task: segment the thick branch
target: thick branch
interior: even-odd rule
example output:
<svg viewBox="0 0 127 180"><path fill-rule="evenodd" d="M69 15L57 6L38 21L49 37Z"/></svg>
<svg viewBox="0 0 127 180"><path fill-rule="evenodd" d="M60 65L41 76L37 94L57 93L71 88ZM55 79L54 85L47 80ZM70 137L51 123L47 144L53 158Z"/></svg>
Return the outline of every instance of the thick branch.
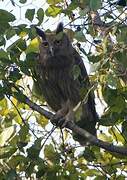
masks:
<svg viewBox="0 0 127 180"><path fill-rule="evenodd" d="M108 151L121 154L122 155L127 155L127 147L117 146L114 145L110 143L105 142L96 138L96 137L92 135L88 132L86 130L82 129L79 127L74 123L70 121L69 123L68 121L67 128L69 129L73 131L73 132L82 136L86 139L88 139L88 142L90 142L90 144L95 145ZM27 98L25 103L32 109L38 112L46 117L46 118L51 119L51 118L53 115L52 113L46 110L45 110L38 105L34 103L29 99Z"/></svg>

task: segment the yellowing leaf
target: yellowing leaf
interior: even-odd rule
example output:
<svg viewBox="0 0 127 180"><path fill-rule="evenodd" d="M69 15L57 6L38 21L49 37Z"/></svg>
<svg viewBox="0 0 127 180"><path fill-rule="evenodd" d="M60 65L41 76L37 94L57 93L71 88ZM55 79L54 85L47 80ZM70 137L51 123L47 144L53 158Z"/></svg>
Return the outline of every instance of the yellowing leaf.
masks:
<svg viewBox="0 0 127 180"><path fill-rule="evenodd" d="M98 138L104 141L112 142L112 137L107 135L104 133L100 133L98 136Z"/></svg>
<svg viewBox="0 0 127 180"><path fill-rule="evenodd" d="M9 109L2 109L1 111L0 109L0 113L2 116L6 116L10 111Z"/></svg>
<svg viewBox="0 0 127 180"><path fill-rule="evenodd" d="M22 38L24 37L28 34L24 31L23 31L18 35Z"/></svg>
<svg viewBox="0 0 127 180"><path fill-rule="evenodd" d="M45 11L46 16L50 16L55 17L59 14L61 13L62 8L58 6L53 6L51 5L46 11L46 13Z"/></svg>
<svg viewBox="0 0 127 180"><path fill-rule="evenodd" d="M26 53L35 52L36 54L39 50L39 46L40 42L38 38L34 38L30 43L26 50Z"/></svg>
<svg viewBox="0 0 127 180"><path fill-rule="evenodd" d="M15 111L15 113L18 115L15 117L15 121L19 124L21 125L23 123L21 118L19 114Z"/></svg>
<svg viewBox="0 0 127 180"><path fill-rule="evenodd" d="M107 131L114 137L112 138L119 142L123 144L124 144L125 141L124 138L116 128L112 127Z"/></svg>
<svg viewBox="0 0 127 180"><path fill-rule="evenodd" d="M63 0L47 0L48 5L49 4L52 4L53 5L61 2Z"/></svg>
<svg viewBox="0 0 127 180"><path fill-rule="evenodd" d="M77 122L78 121L81 119L82 111L82 103L80 101L73 110L75 114L75 118Z"/></svg>
<svg viewBox="0 0 127 180"><path fill-rule="evenodd" d="M48 119L43 116L39 115L37 119L37 122L43 127L45 127L48 123Z"/></svg>
<svg viewBox="0 0 127 180"><path fill-rule="evenodd" d="M0 135L0 146L2 146L13 136L16 132L16 126L13 126L9 127L3 130L3 131Z"/></svg>
<svg viewBox="0 0 127 180"><path fill-rule="evenodd" d="M12 101L15 106L17 106L18 101L16 100L18 99L13 98Z"/></svg>
<svg viewBox="0 0 127 180"><path fill-rule="evenodd" d="M0 115L4 116L9 112L8 107L7 100L5 98L1 100L0 103Z"/></svg>
<svg viewBox="0 0 127 180"><path fill-rule="evenodd" d="M124 81L120 78L120 80L119 78L120 84L122 87L126 87L126 85Z"/></svg>

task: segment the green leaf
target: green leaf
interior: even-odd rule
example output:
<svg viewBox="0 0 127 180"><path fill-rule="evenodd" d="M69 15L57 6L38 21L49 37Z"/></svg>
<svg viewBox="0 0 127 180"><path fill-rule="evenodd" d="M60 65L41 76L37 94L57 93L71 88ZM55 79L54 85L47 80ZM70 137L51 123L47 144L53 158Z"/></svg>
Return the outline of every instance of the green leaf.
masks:
<svg viewBox="0 0 127 180"><path fill-rule="evenodd" d="M2 49L0 49L0 59L8 59L8 53Z"/></svg>
<svg viewBox="0 0 127 180"><path fill-rule="evenodd" d="M107 126L112 126L119 121L119 117L117 113L112 113L110 109L108 109L108 111L100 118L98 122L99 122L100 125Z"/></svg>
<svg viewBox="0 0 127 180"><path fill-rule="evenodd" d="M109 165L104 167L103 169L106 173L107 171L109 175L113 175L114 174L115 175L117 171L116 167L115 166L111 166L109 161ZM106 157L108 153L106 154L105 152L105 157ZM105 160L106 160L106 159L105 158ZM108 160L108 159L107 158L107 160Z"/></svg>
<svg viewBox="0 0 127 180"><path fill-rule="evenodd" d="M28 156L29 158L34 159L38 159L41 148L41 140L42 142L41 138L40 138L36 140L34 144L35 145L32 145L28 150L27 148Z"/></svg>
<svg viewBox="0 0 127 180"><path fill-rule="evenodd" d="M107 177L101 176L102 175L98 175L93 179L96 180L107 180Z"/></svg>
<svg viewBox="0 0 127 180"><path fill-rule="evenodd" d="M5 46L6 42L4 37L2 36L0 36L0 46Z"/></svg>
<svg viewBox="0 0 127 180"><path fill-rule="evenodd" d="M123 28L118 27L118 34L117 32L116 37L118 42L122 42L127 43L127 37L126 39L127 35L126 27L121 27Z"/></svg>
<svg viewBox="0 0 127 180"><path fill-rule="evenodd" d="M15 155L13 156L12 156L8 163L9 167L13 168L17 168L15 167L19 166L19 164L27 163L28 160L25 156L21 155Z"/></svg>
<svg viewBox="0 0 127 180"><path fill-rule="evenodd" d="M12 126L7 128L6 128L1 132L0 137L0 145L3 146L8 140L9 142L9 140L16 132L16 126Z"/></svg>
<svg viewBox="0 0 127 180"><path fill-rule="evenodd" d="M25 61L27 66L30 68L35 67L36 63L37 55L39 54L32 52L31 52L27 54L26 57L26 61Z"/></svg>
<svg viewBox="0 0 127 180"><path fill-rule="evenodd" d="M22 76L18 68L13 68L13 71L10 71L9 78L11 81L15 82L20 79L21 79Z"/></svg>
<svg viewBox="0 0 127 180"><path fill-rule="evenodd" d="M123 66L127 67L127 63L126 59L127 55L127 50L125 49L121 49L121 50L117 52L114 54L118 62L118 63L122 63L123 65Z"/></svg>
<svg viewBox="0 0 127 180"><path fill-rule="evenodd" d="M7 50L10 54L10 59L11 57L12 62L16 62L19 61L20 56L23 50L24 52L26 49L26 41L21 38L19 39L12 44L7 48Z"/></svg>
<svg viewBox="0 0 127 180"><path fill-rule="evenodd" d="M0 34L2 34L3 35L7 29L8 30L10 28L10 24L5 22L4 24L0 23Z"/></svg>
<svg viewBox="0 0 127 180"><path fill-rule="evenodd" d="M127 141L127 121L124 121L122 124L122 133L126 139Z"/></svg>
<svg viewBox="0 0 127 180"><path fill-rule="evenodd" d="M47 3L51 5L54 5L58 3L63 2L63 0L47 0Z"/></svg>
<svg viewBox="0 0 127 180"><path fill-rule="evenodd" d="M16 33L15 29L11 28L9 28L6 32L6 36L7 40L13 37Z"/></svg>
<svg viewBox="0 0 127 180"><path fill-rule="evenodd" d="M95 0L97 1L93 0L90 0L90 7L92 11L97 11L101 6L101 0Z"/></svg>
<svg viewBox="0 0 127 180"><path fill-rule="evenodd" d="M49 7L45 12L46 16L50 16L55 17L59 14L61 13L62 9L62 8L58 6L54 6L53 5L49 6Z"/></svg>
<svg viewBox="0 0 127 180"><path fill-rule="evenodd" d="M28 33L29 31L29 29L25 28L28 26L25 24L21 24L19 25L14 28L15 30L17 35L20 36L21 33L24 32ZM30 29L31 31L31 28Z"/></svg>
<svg viewBox="0 0 127 180"><path fill-rule="evenodd" d="M114 87L112 88L117 88L118 81L118 77L111 73L106 76L106 80L109 86Z"/></svg>
<svg viewBox="0 0 127 180"><path fill-rule="evenodd" d="M41 8L39 8L37 12L37 19L39 20L38 25L41 25L42 21L43 23L44 15L44 10Z"/></svg>
<svg viewBox="0 0 127 180"><path fill-rule="evenodd" d="M123 112L121 111L124 111L126 104L125 99L123 97L119 96L117 96L111 109L113 113L114 112L115 112L119 114Z"/></svg>
<svg viewBox="0 0 127 180"><path fill-rule="evenodd" d="M95 158L94 152L92 150L91 151L89 147L86 147L84 153L83 151L83 156L86 160L90 162L94 160Z"/></svg>
<svg viewBox="0 0 127 180"><path fill-rule="evenodd" d="M79 11L79 15L82 17L86 16L86 15L88 11L88 9L82 9Z"/></svg>
<svg viewBox="0 0 127 180"><path fill-rule="evenodd" d="M10 158L10 156L16 152L16 150L18 149L13 146L3 146L5 147L1 147L0 150L0 157L1 159L6 158Z"/></svg>
<svg viewBox="0 0 127 180"><path fill-rule="evenodd" d="M25 4L27 1L28 0L19 0L20 3Z"/></svg>
<svg viewBox="0 0 127 180"><path fill-rule="evenodd" d="M71 12L77 8L79 4L77 0L74 0L68 5L67 10L67 11L73 13Z"/></svg>
<svg viewBox="0 0 127 180"><path fill-rule="evenodd" d="M78 41L82 42L86 41L86 39L83 33L83 31L78 31L76 32L75 33L74 38Z"/></svg>
<svg viewBox="0 0 127 180"><path fill-rule="evenodd" d="M59 163L59 160L60 156L59 158L60 154L57 153L57 151L56 153L52 144L48 144L50 145L46 145L44 151L44 153L45 157L52 161L54 163Z"/></svg>
<svg viewBox="0 0 127 180"><path fill-rule="evenodd" d="M118 95L118 93L116 89L112 89L108 87L105 87L102 91L102 92L104 99L108 105L112 106L115 102L116 98Z"/></svg>
<svg viewBox="0 0 127 180"><path fill-rule="evenodd" d="M23 94L20 92L14 92L13 94L16 99L21 102L24 102L25 103L27 99L27 97Z"/></svg>
<svg viewBox="0 0 127 180"><path fill-rule="evenodd" d="M31 68L27 65L29 64L25 61L19 61L18 66L19 66L21 71L25 74L29 76L31 75L30 70L29 68Z"/></svg>
<svg viewBox="0 0 127 180"><path fill-rule="evenodd" d="M26 124L25 126L21 126L21 128L19 132L20 142L27 142L29 137L29 128Z"/></svg>
<svg viewBox="0 0 127 180"><path fill-rule="evenodd" d="M119 175L117 178L117 180L125 180L126 176L125 178L126 174L125 176L123 175Z"/></svg>
<svg viewBox="0 0 127 180"><path fill-rule="evenodd" d="M4 25L5 24L8 22L11 22L15 20L16 19L14 15L7 11L2 9L0 9L0 24Z"/></svg>
<svg viewBox="0 0 127 180"><path fill-rule="evenodd" d="M85 177L89 177L87 176L92 177L97 175L101 175L101 172L99 170L93 169L89 169L85 171Z"/></svg>
<svg viewBox="0 0 127 180"><path fill-rule="evenodd" d="M5 179L8 180L15 180L17 178L17 174L15 170L13 169L9 170L6 174Z"/></svg>
<svg viewBox="0 0 127 180"><path fill-rule="evenodd" d="M102 57L98 55L94 56L96 55L88 55L88 58L90 62L96 63L101 61ZM100 62L98 65L100 66Z"/></svg>
<svg viewBox="0 0 127 180"><path fill-rule="evenodd" d="M14 51L15 52L17 50L19 52L27 50L26 49L26 41L21 38L19 39L12 44L7 48L7 51ZM16 55L16 54L15 53L15 55Z"/></svg>
<svg viewBox="0 0 127 180"><path fill-rule="evenodd" d="M0 49L0 60L1 68L3 65L3 69L2 72L4 72L4 68L6 68L6 66L11 64L12 63L9 59L8 53L2 49Z"/></svg>
<svg viewBox="0 0 127 180"><path fill-rule="evenodd" d="M30 21L32 22L33 19L35 14L35 9L27 9L26 13L25 14L25 18L26 18Z"/></svg>
<svg viewBox="0 0 127 180"><path fill-rule="evenodd" d="M2 99L3 101L5 91L4 90L4 89L0 83L0 103ZM0 73L0 78L2 75L2 73ZM1 104L0 107L1 109ZM3 106L2 105L2 107L3 107Z"/></svg>
<svg viewBox="0 0 127 180"><path fill-rule="evenodd" d="M48 168L45 166L43 164L36 174L36 177L39 178L43 177Z"/></svg>

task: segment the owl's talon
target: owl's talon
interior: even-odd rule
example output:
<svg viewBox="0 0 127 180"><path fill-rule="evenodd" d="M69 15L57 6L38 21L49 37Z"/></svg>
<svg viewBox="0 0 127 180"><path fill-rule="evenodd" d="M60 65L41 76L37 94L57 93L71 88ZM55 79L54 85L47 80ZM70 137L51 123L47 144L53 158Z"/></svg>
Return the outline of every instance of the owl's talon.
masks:
<svg viewBox="0 0 127 180"><path fill-rule="evenodd" d="M64 118L63 117L58 115L59 114L55 114L51 119L51 122L53 125L61 127L62 123L63 125Z"/></svg>
<svg viewBox="0 0 127 180"><path fill-rule="evenodd" d="M62 128L66 127L68 122L71 121L66 117L62 117L57 119L56 116L54 119L54 116L51 120L51 123L56 126Z"/></svg>
<svg viewBox="0 0 127 180"><path fill-rule="evenodd" d="M62 128L64 128L66 125L68 121L65 117L59 117L53 116L51 120L51 123L56 126Z"/></svg>
<svg viewBox="0 0 127 180"><path fill-rule="evenodd" d="M57 126L61 128L62 128L66 127L62 125L65 123L65 118L62 118L58 120Z"/></svg>

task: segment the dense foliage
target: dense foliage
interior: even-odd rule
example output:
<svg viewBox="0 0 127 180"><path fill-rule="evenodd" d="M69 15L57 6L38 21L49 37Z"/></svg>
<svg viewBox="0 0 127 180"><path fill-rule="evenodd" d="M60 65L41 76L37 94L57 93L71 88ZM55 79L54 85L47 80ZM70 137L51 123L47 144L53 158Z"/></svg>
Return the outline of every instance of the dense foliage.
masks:
<svg viewBox="0 0 127 180"><path fill-rule="evenodd" d="M59 21L63 21L65 29L72 40L75 47L90 67L90 80L96 96L97 111L102 114L97 125L98 133L97 138L106 142L124 147L127 145L127 50L127 41L126 0L115 1L109 0L54 0L41 1L38 8L38 0L33 1L27 0L8 0L8 3L4 0L0 2L1 6L4 4L6 8L0 9L0 179L17 179L28 178L49 180L53 178L63 180L67 179L72 180L92 178L99 180L113 179L121 180L126 178L127 174L127 157L119 153L115 153L115 149L112 153L96 146L90 145L86 147L82 147L72 139L70 130L62 130L54 127L46 117L31 109L27 103L27 98L39 105L47 108L43 98L35 95L32 86L33 68L35 65L38 52L38 46L39 42L33 25L43 27L47 30L54 30ZM79 69L75 66L74 71L75 78L80 74ZM79 116L80 110L78 109L75 116ZM85 91L83 88L82 93Z"/></svg>

